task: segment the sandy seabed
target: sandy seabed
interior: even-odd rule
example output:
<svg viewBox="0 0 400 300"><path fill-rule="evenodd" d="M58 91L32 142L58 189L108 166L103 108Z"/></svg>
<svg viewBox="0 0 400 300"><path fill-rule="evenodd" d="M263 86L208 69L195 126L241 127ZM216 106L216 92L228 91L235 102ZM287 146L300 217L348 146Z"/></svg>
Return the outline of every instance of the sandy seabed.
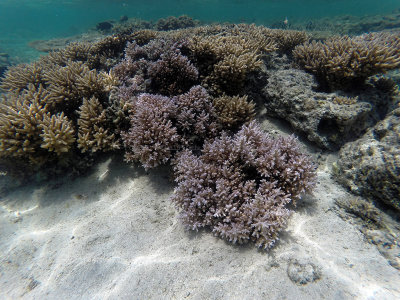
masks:
<svg viewBox="0 0 400 300"><path fill-rule="evenodd" d="M178 214L169 199L174 189L168 169L160 168L146 173L142 168L128 165L118 156L113 156L98 163L88 175L71 180L60 179L42 184L20 187L0 199L0 299L268 299L400 299L400 272L391 266L374 245L367 242L363 234L353 225L339 217L334 208L336 199L351 195L331 178L330 166L335 157L326 154L325 162L318 167L318 184L313 194L304 196L274 248L267 252L259 250L252 245L233 245L215 236L208 230L197 232L186 232L178 218Z"/></svg>

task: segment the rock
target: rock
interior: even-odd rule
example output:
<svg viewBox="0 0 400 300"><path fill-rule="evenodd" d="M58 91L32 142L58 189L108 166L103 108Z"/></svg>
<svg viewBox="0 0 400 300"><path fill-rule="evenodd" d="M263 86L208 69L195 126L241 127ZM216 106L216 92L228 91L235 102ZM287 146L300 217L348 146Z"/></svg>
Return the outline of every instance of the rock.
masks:
<svg viewBox="0 0 400 300"><path fill-rule="evenodd" d="M106 32L111 30L113 26L114 25L110 22L106 21L102 22L101 22L96 25L96 29L99 31Z"/></svg>
<svg viewBox="0 0 400 300"><path fill-rule="evenodd" d="M346 144L339 152L339 158L333 169L338 181L349 188L353 192L371 199L378 199L400 211L400 108L397 108L384 119L378 123L361 138L354 142Z"/></svg>
<svg viewBox="0 0 400 300"><path fill-rule="evenodd" d="M388 232L383 231L379 230L366 230L365 234L368 240L372 243L376 245L379 251L388 261L390 265L399 270L400 270L400 250L399 239L395 236Z"/></svg>
<svg viewBox="0 0 400 300"><path fill-rule="evenodd" d="M300 261L296 259L294 259L289 262L287 270L287 274L291 281L299 285L304 285L317 280L321 278L321 274L319 268L314 264L310 262L306 261Z"/></svg>
<svg viewBox="0 0 400 300"><path fill-rule="evenodd" d="M120 17L119 21L122 23L126 22L127 20L128 22L128 16L124 15Z"/></svg>
<svg viewBox="0 0 400 300"><path fill-rule="evenodd" d="M357 91L357 94L349 94L341 95L337 93L325 93L315 91L317 85L313 76L301 70L294 69L289 66L285 66L284 62L277 70L268 71L268 81L263 90L268 115L286 120L297 132L305 135L309 139L323 149L336 150L349 141L354 140L381 119L381 115L386 113L388 106L392 103L391 96L376 88L371 84L367 84L363 90ZM354 103L347 104L334 102L338 96L357 99Z"/></svg>

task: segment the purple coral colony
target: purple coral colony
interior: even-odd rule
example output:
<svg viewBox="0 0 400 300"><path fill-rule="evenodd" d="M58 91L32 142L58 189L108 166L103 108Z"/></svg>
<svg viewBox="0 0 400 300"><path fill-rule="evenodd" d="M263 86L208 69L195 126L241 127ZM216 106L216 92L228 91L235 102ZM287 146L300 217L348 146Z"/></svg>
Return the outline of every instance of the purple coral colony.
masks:
<svg viewBox="0 0 400 300"><path fill-rule="evenodd" d="M71 43L65 49L52 52L33 63L13 66L5 72L1 85L4 94L0 106L0 165L13 176L20 176L19 170L24 170L26 176L41 173L82 172L103 152L123 151L127 162L140 163L146 170L168 163L173 171L176 188L171 198L179 211L182 223L189 229L210 228L216 235L233 243L253 242L257 247L267 249L273 246L301 195L311 191L317 182L316 165L309 155L303 153L296 138L275 136L264 131L257 119L263 106L268 109L264 115L285 119L293 128L322 150L341 150L340 155L352 152L334 166L339 181L367 196L373 192L395 208L400 209L400 177L399 156L386 143L399 143L399 135L392 132L399 129L399 109L394 100L395 86L389 79L375 75L400 66L400 38L398 34L380 33L351 37L334 37L316 43L306 32L268 28L252 25L223 25L201 26L188 22L189 18L181 18L186 28L174 29L165 22L153 29L122 30L95 43ZM346 144L361 137L370 128L367 134L378 143L375 149L391 162L366 174L365 169L371 167L363 158L362 142Z"/></svg>

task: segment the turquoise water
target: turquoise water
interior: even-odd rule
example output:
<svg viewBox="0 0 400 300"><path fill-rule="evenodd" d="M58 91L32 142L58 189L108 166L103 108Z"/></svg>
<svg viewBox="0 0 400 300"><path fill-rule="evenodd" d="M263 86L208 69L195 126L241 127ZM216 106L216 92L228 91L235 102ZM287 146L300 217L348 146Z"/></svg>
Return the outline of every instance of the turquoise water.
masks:
<svg viewBox="0 0 400 300"><path fill-rule="evenodd" d="M331 1L321 0L295 1L251 0L247 1L207 0L184 1L180 0L159 1L153 0L140 1L100 0L77 1L73 0L69 1L0 0L0 51L6 52L23 60L34 54L26 45L30 40L45 39L75 35L94 27L97 23L109 19L119 19L121 15L149 20L154 20L171 15L176 16L186 14L192 17L206 22L217 21L242 22L262 24L270 24L278 21L282 21L287 17L290 22L342 15L353 15L357 16L389 13L400 7L399 0L367 1Z"/></svg>

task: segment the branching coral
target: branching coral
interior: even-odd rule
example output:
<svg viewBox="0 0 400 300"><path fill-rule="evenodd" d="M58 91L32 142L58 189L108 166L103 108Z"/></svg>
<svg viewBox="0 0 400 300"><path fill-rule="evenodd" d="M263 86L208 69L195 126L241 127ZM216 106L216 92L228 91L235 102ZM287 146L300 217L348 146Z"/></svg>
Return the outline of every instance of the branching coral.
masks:
<svg viewBox="0 0 400 300"><path fill-rule="evenodd" d="M6 99L6 102L0 104L0 156L5 157L24 157L29 158L36 150L40 150L41 138L40 136L41 130L39 126L43 120L46 113L45 109L40 103L37 97L27 100L24 95L16 98L12 98Z"/></svg>
<svg viewBox="0 0 400 300"><path fill-rule="evenodd" d="M136 42L128 44L125 53L125 59L114 68L115 73L124 84L123 91L126 92L128 87L134 97L135 92L143 92L143 91L170 96L187 92L197 81L198 73L197 69L192 65L188 58L181 53L181 49L185 46L185 42L174 42L169 40L157 39L144 46L139 46Z"/></svg>
<svg viewBox="0 0 400 300"><path fill-rule="evenodd" d="M174 116L174 123L176 126L181 139L182 146L189 147L201 145L206 138L210 138L216 136L220 129L217 122L216 112L213 106L211 98L203 87L199 86L193 86L187 93L174 97L173 99L177 106L175 115Z"/></svg>
<svg viewBox="0 0 400 300"><path fill-rule="evenodd" d="M228 96L224 95L213 100L213 104L216 110L219 121L224 128L231 129L236 129L240 127L244 124L251 121L255 115L255 104L251 101L249 102L246 95L242 97L236 96Z"/></svg>
<svg viewBox="0 0 400 300"><path fill-rule="evenodd" d="M133 100L131 112L131 128L122 135L127 152L126 157L127 161L140 161L145 168L152 168L164 163L171 159L177 151L185 147L200 146L206 138L215 136L219 131L211 99L205 89L199 86L194 86L187 93L170 98L160 95L142 94Z"/></svg>
<svg viewBox="0 0 400 300"><path fill-rule="evenodd" d="M75 141L73 125L64 114L51 115L41 101L49 96L41 86L35 93L32 85L31 89L17 96L13 95L9 96L5 103L0 104L0 158L13 157L22 159L28 161L33 164L40 164L47 160L55 159L48 152L53 152L59 156L63 153L70 151Z"/></svg>
<svg viewBox="0 0 400 300"><path fill-rule="evenodd" d="M277 45L278 51L282 53L289 54L296 46L308 41L310 37L308 36L306 32L302 31L289 30L275 29L267 29L267 28L263 30L266 31L266 35L270 35L271 37Z"/></svg>
<svg viewBox="0 0 400 300"><path fill-rule="evenodd" d="M178 184L172 199L180 211L180 217L187 228L196 230L203 227L211 227L215 234L234 243L245 243L249 241L255 242L256 246L266 248L272 247L278 238L278 233L285 225L290 213L287 204L298 199L302 193L312 190L316 179L315 168L308 156L301 153L298 145L294 137L271 139L254 121L244 127L231 138L226 133L214 140L205 143L201 155L197 157L189 151L183 151L176 160L175 170L177 175L176 180Z"/></svg>
<svg viewBox="0 0 400 300"><path fill-rule="evenodd" d="M116 60L121 58L123 54L124 49L128 41L132 40L132 36L131 32L126 34L115 34L107 37L96 43L91 46L87 61L86 62L91 69L95 68L99 70L100 69L109 69L116 64Z"/></svg>
<svg viewBox="0 0 400 300"><path fill-rule="evenodd" d="M140 161L146 169L155 167L168 161L172 156L173 151L177 148L179 137L176 127L174 127L170 119L176 109L176 105L172 99L158 95L142 94L135 101L131 118L131 127L128 132L122 133L125 146L128 151L125 156L127 161Z"/></svg>
<svg viewBox="0 0 400 300"><path fill-rule="evenodd" d="M252 26L237 26L230 30L219 34L203 36L201 35L196 35L191 38L189 43L189 47L196 65L199 69L203 83L212 94L219 95L225 93L230 95L239 93L243 87L246 77L249 73L258 69L261 65L260 54L276 50L276 44L269 36L265 35L260 27Z"/></svg>
<svg viewBox="0 0 400 300"><path fill-rule="evenodd" d="M43 121L38 125L41 130L40 136L42 139L41 148L46 149L51 152L55 152L58 156L71 150L71 145L75 142L74 129L72 123L63 113L55 115L51 115L48 113L44 115Z"/></svg>
<svg viewBox="0 0 400 300"><path fill-rule="evenodd" d="M63 107L56 110L65 110L63 109L75 110L80 104L83 97L89 97L93 95L99 96L97 93L103 92L103 87L101 79L95 70L90 70L84 63L71 61L64 67L59 67L48 71L44 76L48 85L48 90L50 94L49 104L54 107L59 106Z"/></svg>
<svg viewBox="0 0 400 300"><path fill-rule="evenodd" d="M49 55L41 58L40 61L41 64L46 66L46 65L51 67L51 65L65 66L69 61L80 62L85 62L87 61L91 51L92 45L88 43L81 43L73 42L66 46L64 49L50 52Z"/></svg>
<svg viewBox="0 0 400 300"><path fill-rule="evenodd" d="M138 45L142 46L148 43L152 40L156 38L158 34L158 32L152 30L146 29L142 30L140 30L133 33L132 36L134 40Z"/></svg>
<svg viewBox="0 0 400 300"><path fill-rule="evenodd" d="M293 51L294 57L301 67L315 75L320 84L323 89L348 89L352 87L357 83L363 83L367 77L379 73L383 73L388 70L394 69L400 66L400 38L398 35L386 33L373 33L351 38L347 36L339 37L332 37L323 43L315 41L298 46Z"/></svg>
<svg viewBox="0 0 400 300"><path fill-rule="evenodd" d="M51 53L38 61L29 65L21 65L11 68L7 73L2 83L2 87L7 93L0 109L1 122L0 127L0 158L15 157L28 168L37 169L44 165L66 167L68 161L76 163L84 157L81 152L107 151L118 147L119 132L116 127L124 122L120 120L114 123L111 119L117 114L123 117L117 110L108 110L108 97L111 90L120 83L112 71L106 72L88 68L87 60L93 51L100 51L99 47L107 53L107 42L93 45L73 43L63 50ZM77 111L81 106L90 108L82 109L79 121ZM89 99L91 106L82 104L84 98ZM118 44L122 41L113 39L109 44ZM77 151L76 145L80 145L81 151ZM78 137L79 143L74 143Z"/></svg>
<svg viewBox="0 0 400 300"><path fill-rule="evenodd" d="M174 51L169 51L161 55L159 60L149 66L148 73L151 80L151 85L153 90L158 91L162 94L167 95L174 95L183 93L189 90L189 88L195 84L198 77L198 71L190 62L187 57L182 55L178 49Z"/></svg>
<svg viewBox="0 0 400 300"><path fill-rule="evenodd" d="M78 127L79 127L77 143L82 152L90 151L95 152L100 150L107 151L119 149L119 145L117 141L114 133L110 133L107 128L109 128L105 110L97 98L93 97L90 100L84 99L79 111Z"/></svg>
<svg viewBox="0 0 400 300"><path fill-rule="evenodd" d="M43 73L43 68L40 64L36 63L28 64L23 64L15 66L9 68L5 74L4 78L1 83L0 87L5 91L10 92L19 92L23 90L23 89L27 89L30 84L32 84L37 88L40 84L44 84Z"/></svg>

